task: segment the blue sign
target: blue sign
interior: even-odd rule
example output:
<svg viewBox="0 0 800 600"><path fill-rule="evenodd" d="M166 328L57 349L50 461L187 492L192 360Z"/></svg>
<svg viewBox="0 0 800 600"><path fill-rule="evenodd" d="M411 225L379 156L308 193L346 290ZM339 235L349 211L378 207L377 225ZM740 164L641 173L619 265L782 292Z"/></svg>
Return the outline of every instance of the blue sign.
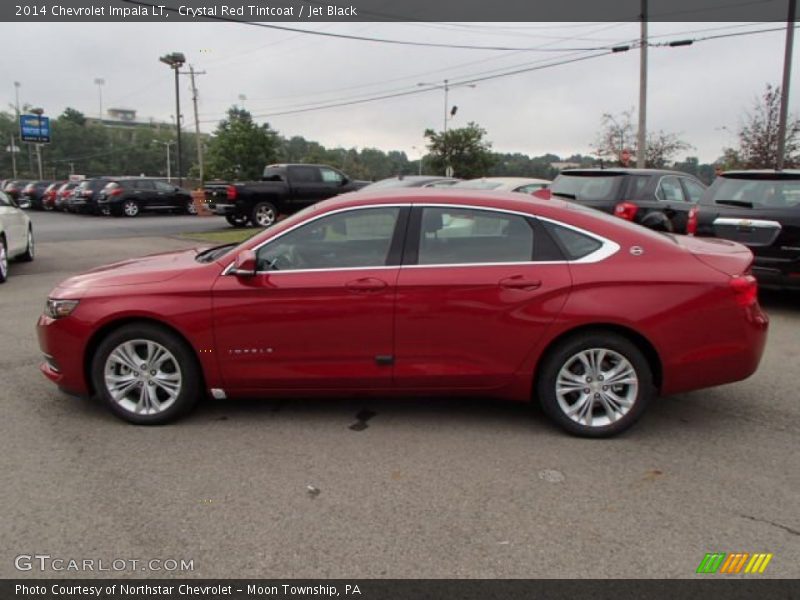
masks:
<svg viewBox="0 0 800 600"><path fill-rule="evenodd" d="M28 114L26 115L20 115L19 120L21 140L25 142L46 143L50 143L50 121L49 117Z"/></svg>

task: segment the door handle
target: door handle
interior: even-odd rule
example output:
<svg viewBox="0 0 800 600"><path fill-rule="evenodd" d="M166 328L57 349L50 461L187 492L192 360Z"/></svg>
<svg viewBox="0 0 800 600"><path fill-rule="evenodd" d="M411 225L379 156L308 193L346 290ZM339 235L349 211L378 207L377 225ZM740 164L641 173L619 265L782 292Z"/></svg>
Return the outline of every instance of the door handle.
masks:
<svg viewBox="0 0 800 600"><path fill-rule="evenodd" d="M520 275L519 275L501 279L498 284L503 288L509 289L532 290L538 289L542 283L540 280L533 280Z"/></svg>
<svg viewBox="0 0 800 600"><path fill-rule="evenodd" d="M381 291L388 286L385 281L375 278L368 277L347 282L345 286L348 290L355 293L376 292Z"/></svg>

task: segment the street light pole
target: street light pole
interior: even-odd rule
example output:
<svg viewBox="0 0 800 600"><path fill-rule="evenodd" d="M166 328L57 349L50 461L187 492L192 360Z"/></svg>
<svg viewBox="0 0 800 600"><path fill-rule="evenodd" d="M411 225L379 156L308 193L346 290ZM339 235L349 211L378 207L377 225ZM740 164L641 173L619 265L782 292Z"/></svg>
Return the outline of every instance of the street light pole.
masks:
<svg viewBox="0 0 800 600"><path fill-rule="evenodd" d="M173 53L160 57L160 61L168 65L174 70L175 76L176 119L176 127L177 141L176 139L177 153L176 161L178 185L182 186L181 144L181 123L180 104L179 81L179 69L186 61L185 57L182 53L174 52Z"/></svg>
<svg viewBox="0 0 800 600"><path fill-rule="evenodd" d="M105 80L102 78L95 78L94 83L98 86L99 102L99 118L102 122L103 116L102 92L102 87L105 83Z"/></svg>
<svg viewBox="0 0 800 600"><path fill-rule="evenodd" d="M796 0L788 0L789 4L787 20L786 40L783 75L783 79L781 89L781 96L778 135L778 142L776 168L778 170L782 170L784 166L784 161L786 134L786 126L788 115L788 104L792 57L796 7Z"/></svg>
<svg viewBox="0 0 800 600"><path fill-rule="evenodd" d="M446 166L445 175L452 176L451 169L449 162L449 158L446 138L448 123L449 89L452 87L466 87L475 88L477 84L462 83L458 83L451 86L448 79L444 79L442 85L424 82L417 83L418 86L430 86L434 89L440 88L444 90L444 114L443 125L442 148ZM457 107L454 107L450 115L454 115Z"/></svg>
<svg viewBox="0 0 800 600"><path fill-rule="evenodd" d="M639 104L638 127L637 156L636 155L637 168L644 168L646 164L646 117L647 95L647 60L648 56L647 49L648 39L647 18L647 0L641 0L641 28L640 51L640 81Z"/></svg>

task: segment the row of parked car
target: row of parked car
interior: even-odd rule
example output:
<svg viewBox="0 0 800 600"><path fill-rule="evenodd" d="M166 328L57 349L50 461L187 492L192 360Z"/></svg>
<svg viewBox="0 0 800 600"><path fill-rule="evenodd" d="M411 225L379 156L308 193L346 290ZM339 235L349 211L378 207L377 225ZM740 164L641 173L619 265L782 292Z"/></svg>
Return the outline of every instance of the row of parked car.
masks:
<svg viewBox="0 0 800 600"><path fill-rule="evenodd" d="M22 206L37 210L53 211L53 210L84 214L123 216L134 217L144 211L163 211L194 214L195 210L190 192L175 186L163 179L144 177L97 177L74 181L58 181L40 180L36 181L8 180L0 182L0 189Z"/></svg>

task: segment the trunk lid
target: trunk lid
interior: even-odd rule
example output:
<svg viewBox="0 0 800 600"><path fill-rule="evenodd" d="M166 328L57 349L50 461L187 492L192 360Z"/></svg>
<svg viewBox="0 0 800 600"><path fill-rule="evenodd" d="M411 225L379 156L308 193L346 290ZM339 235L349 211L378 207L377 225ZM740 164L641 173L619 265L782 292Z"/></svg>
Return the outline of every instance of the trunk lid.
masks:
<svg viewBox="0 0 800 600"><path fill-rule="evenodd" d="M698 260L720 272L735 277L749 272L753 259L753 254L750 249L743 245L729 240L716 238L701 238L679 235L673 235L672 237L677 244L695 256Z"/></svg>

